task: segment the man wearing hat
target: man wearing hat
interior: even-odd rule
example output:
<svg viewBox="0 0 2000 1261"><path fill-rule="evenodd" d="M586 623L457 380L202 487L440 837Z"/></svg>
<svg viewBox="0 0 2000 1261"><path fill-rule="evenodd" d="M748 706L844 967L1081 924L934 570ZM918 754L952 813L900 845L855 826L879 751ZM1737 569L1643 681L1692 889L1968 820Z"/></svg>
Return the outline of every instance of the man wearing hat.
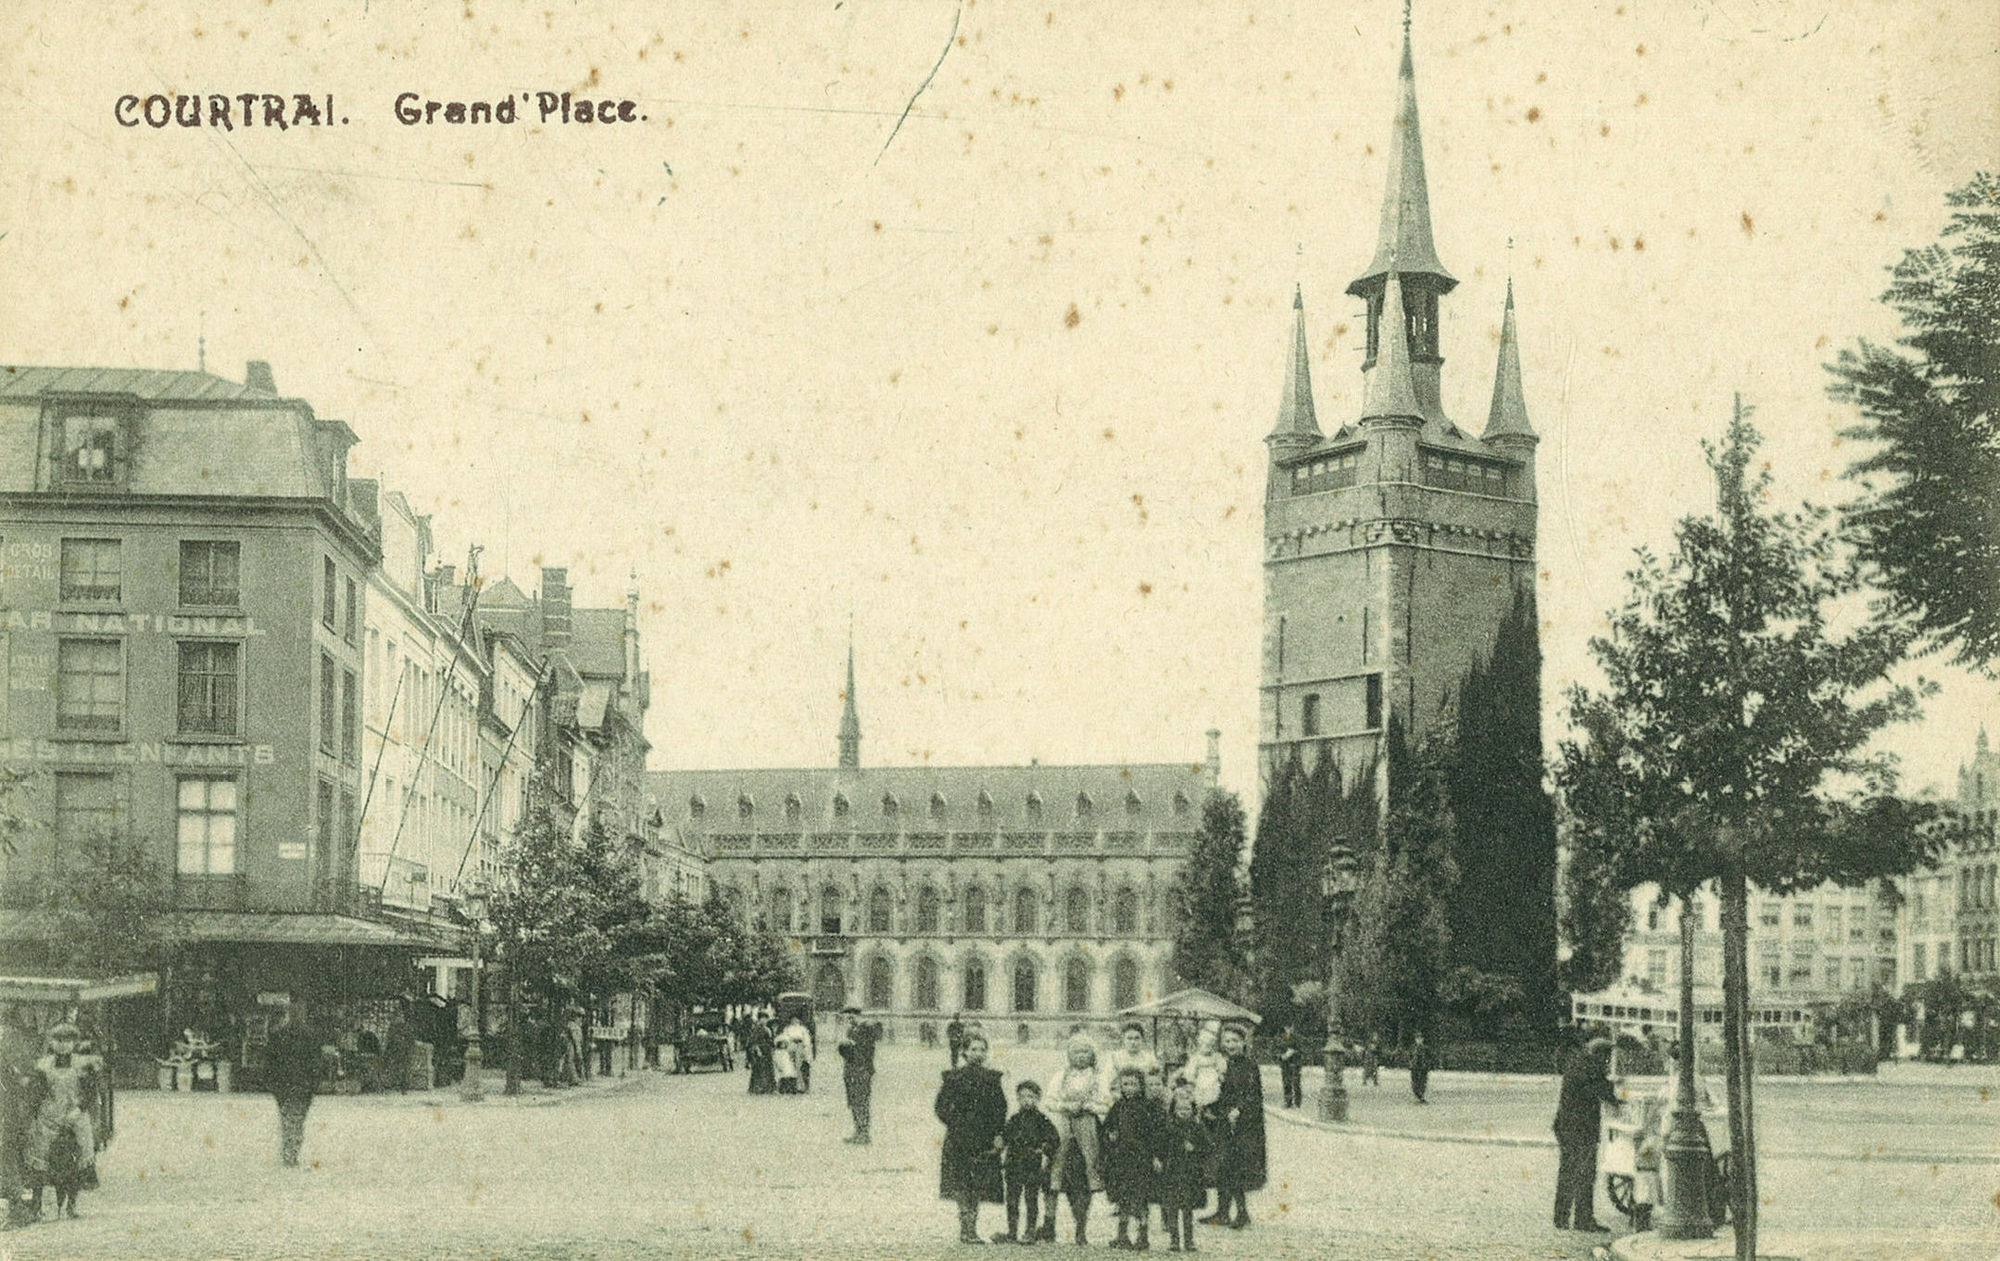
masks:
<svg viewBox="0 0 2000 1261"><path fill-rule="evenodd" d="M1559 1163L1553 1221L1557 1228L1596 1232L1606 1230L1594 1218L1594 1203L1601 1104L1616 1102L1616 1094L1606 1072L1611 1048L1610 1040L1601 1037L1590 1040L1582 1050L1570 1056L1562 1074L1558 1109L1552 1126L1559 1144Z"/></svg>
<svg viewBox="0 0 2000 1261"><path fill-rule="evenodd" d="M843 1061L843 1080L847 1105L853 1117L854 1133L843 1141L864 1146L870 1143L872 1084L875 1068L875 1050L882 1033L880 1023L860 1019L860 1007L849 1005L840 1012L838 1049Z"/></svg>

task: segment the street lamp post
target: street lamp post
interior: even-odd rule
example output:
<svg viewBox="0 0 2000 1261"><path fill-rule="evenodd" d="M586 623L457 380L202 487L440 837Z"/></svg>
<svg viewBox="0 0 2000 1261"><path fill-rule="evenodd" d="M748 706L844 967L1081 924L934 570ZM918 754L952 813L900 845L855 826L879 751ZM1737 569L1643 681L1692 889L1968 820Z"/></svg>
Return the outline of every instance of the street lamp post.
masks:
<svg viewBox="0 0 2000 1261"><path fill-rule="evenodd" d="M1339 1026L1339 973L1346 923L1357 888L1356 865L1352 849L1343 841L1334 841L1322 874L1322 892L1330 928L1326 992L1327 1012L1327 1039L1323 1050L1325 1079L1319 1097L1319 1120L1342 1123L1349 1118L1349 1097L1345 1082L1345 1053Z"/></svg>
<svg viewBox="0 0 2000 1261"><path fill-rule="evenodd" d="M1682 895L1680 917L1680 998L1676 1104L1670 1128L1663 1142L1662 1201L1656 1225L1659 1236L1668 1239L1709 1239L1714 1233L1708 1194L1713 1164L1709 1138L1700 1115L1695 1075L1694 938L1698 926L1692 892Z"/></svg>
<svg viewBox="0 0 2000 1261"><path fill-rule="evenodd" d="M461 909L470 922L473 957L471 1000L473 1021L465 1053L465 1065L460 1094L463 1102L478 1102L483 1100L483 1013L482 1009L483 953L483 937L487 913L487 896L483 888L475 887L467 892L462 902Z"/></svg>

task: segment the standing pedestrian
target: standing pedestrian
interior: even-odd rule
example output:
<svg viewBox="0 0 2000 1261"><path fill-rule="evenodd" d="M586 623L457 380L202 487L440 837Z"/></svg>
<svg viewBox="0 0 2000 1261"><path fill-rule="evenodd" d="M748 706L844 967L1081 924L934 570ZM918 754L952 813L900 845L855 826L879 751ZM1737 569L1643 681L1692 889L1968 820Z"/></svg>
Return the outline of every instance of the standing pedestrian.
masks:
<svg viewBox="0 0 2000 1261"><path fill-rule="evenodd" d="M854 1122L854 1132L845 1141L851 1144L866 1145L870 1143L872 1082L875 1070L875 1052L882 1030L879 1023L861 1020L859 1007L849 1006L841 1011L839 1052L843 1061L843 1081L847 1104Z"/></svg>
<svg viewBox="0 0 2000 1261"><path fill-rule="evenodd" d="M1553 1224L1559 1229L1599 1232L1606 1229L1595 1220L1594 1207L1601 1104L1617 1100L1605 1070L1612 1043L1599 1037L1568 1056L1562 1075L1558 1108L1552 1126L1560 1147Z"/></svg>
<svg viewBox="0 0 2000 1261"><path fill-rule="evenodd" d="M1003 1203L1001 1154L1008 1114L999 1072L985 1067L988 1046L985 1037L973 1034L962 1047L963 1066L945 1070L934 1104L934 1115L947 1127L941 1148L940 1196L957 1204L960 1243L984 1243L977 1232L977 1217L981 1203Z"/></svg>
<svg viewBox="0 0 2000 1261"><path fill-rule="evenodd" d="M318 1088L322 1065L321 1041L309 1026L303 1005L296 1001L284 1008L279 1026L271 1032L266 1049L265 1079L279 1113L281 1163L287 1167L298 1167L308 1111Z"/></svg>
<svg viewBox="0 0 2000 1261"><path fill-rule="evenodd" d="M1147 1250L1150 1206L1155 1196L1155 1176L1158 1171L1163 1114L1144 1094L1144 1074L1129 1066L1115 1076L1115 1097L1102 1126L1102 1156L1105 1190L1117 1213L1117 1233L1110 1246L1116 1249ZM1136 1239L1130 1237L1129 1229L1135 1218L1137 1225Z"/></svg>
<svg viewBox="0 0 2000 1261"><path fill-rule="evenodd" d="M1018 1109L1008 1121L1003 1136L1007 1232L994 1236L994 1242L1034 1243L1039 1238L1042 1206L1044 1198L1053 1203L1050 1173L1060 1147L1060 1137L1053 1123L1040 1109L1042 1093L1038 1082L1025 1079L1016 1086Z"/></svg>
<svg viewBox="0 0 2000 1261"><path fill-rule="evenodd" d="M1362 1052L1362 1084L1379 1086L1380 1052L1378 1040L1371 1033Z"/></svg>
<svg viewBox="0 0 2000 1261"><path fill-rule="evenodd" d="M1105 1072L1114 1083L1118 1076L1129 1070L1137 1070L1143 1079L1147 1074L1159 1072L1161 1067L1158 1057L1146 1044L1144 1026L1135 1020L1122 1026L1120 1045L1106 1055Z"/></svg>
<svg viewBox="0 0 2000 1261"><path fill-rule="evenodd" d="M26 1181L25 1158L28 1136L37 1109L32 1090L41 1039L30 1026L23 1008L11 1006L0 1026L0 1189L7 1201L6 1225L10 1228L28 1224L31 1193Z"/></svg>
<svg viewBox="0 0 2000 1261"><path fill-rule="evenodd" d="M1108 1085L1098 1064L1096 1046L1087 1035L1077 1034L1066 1045L1066 1066L1053 1082L1047 1107L1063 1138L1053 1175L1055 1188L1068 1200L1078 1245L1087 1243L1087 1218L1094 1193L1104 1189L1100 1144L1100 1124L1110 1105ZM1040 1234L1045 1240L1055 1239L1053 1196Z"/></svg>
<svg viewBox="0 0 2000 1261"><path fill-rule="evenodd" d="M1221 1153L1216 1163L1217 1213L1206 1220L1241 1230L1250 1224L1246 1193L1263 1188L1267 1179L1265 1125L1261 1075L1249 1052L1247 1029L1236 1024L1223 1029L1220 1048L1228 1060L1215 1110L1220 1117Z"/></svg>
<svg viewBox="0 0 2000 1261"><path fill-rule="evenodd" d="M52 1185L57 1191L57 1214L77 1217L76 1200L79 1191L97 1187L96 1154L98 1147L94 1118L102 1076L102 1062L98 1057L80 1052L81 1032L75 1024L66 1021L51 1028L45 1038L46 1053L36 1061L32 1088L36 1111L27 1136L24 1165L31 1196L31 1216L40 1216L43 1185Z"/></svg>
<svg viewBox="0 0 2000 1261"><path fill-rule="evenodd" d="M1169 1241L1168 1252L1197 1251L1194 1234L1195 1212L1206 1207L1211 1136L1194 1100L1193 1085L1183 1080L1175 1085L1163 1127L1158 1197Z"/></svg>
<svg viewBox="0 0 2000 1261"><path fill-rule="evenodd" d="M1411 1088L1415 1104L1425 1104L1429 1077L1435 1065L1434 1053L1427 1043L1423 1034L1416 1033L1410 1055L1409 1071Z"/></svg>
<svg viewBox="0 0 2000 1261"><path fill-rule="evenodd" d="M774 1039L772 1033L761 1021L752 1020L746 1023L744 1056L748 1072L750 1094L773 1094L777 1088L773 1064Z"/></svg>
<svg viewBox="0 0 2000 1261"><path fill-rule="evenodd" d="M1277 1059L1280 1070L1283 1095L1283 1107L1287 1109L1299 1108L1302 1103L1302 1082L1303 1060L1298 1041L1296 1026L1287 1024L1277 1042Z"/></svg>
<svg viewBox="0 0 2000 1261"><path fill-rule="evenodd" d="M960 1013L955 1012L946 1026L945 1031L950 1063L950 1067L955 1068L959 1066L962 1057L965 1034L965 1029Z"/></svg>

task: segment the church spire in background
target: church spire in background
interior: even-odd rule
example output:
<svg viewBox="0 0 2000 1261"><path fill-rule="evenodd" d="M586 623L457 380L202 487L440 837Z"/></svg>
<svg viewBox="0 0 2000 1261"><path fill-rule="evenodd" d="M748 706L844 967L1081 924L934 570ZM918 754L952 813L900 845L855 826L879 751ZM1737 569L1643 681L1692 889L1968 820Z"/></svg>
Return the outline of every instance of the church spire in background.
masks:
<svg viewBox="0 0 2000 1261"><path fill-rule="evenodd" d="M1523 393L1512 282L1510 277L1508 283L1494 387L1487 425L1482 437L1489 441L1502 436L1533 435Z"/></svg>
<svg viewBox="0 0 2000 1261"><path fill-rule="evenodd" d="M843 708L839 729L839 767L843 769L859 769L860 763L859 755L861 732L855 696L856 682L852 630L850 626L847 662L846 686L843 695Z"/></svg>
<svg viewBox="0 0 2000 1261"><path fill-rule="evenodd" d="M1322 439L1322 432L1317 422L1310 373L1310 357L1303 310L1302 290L1295 286L1294 308L1294 331L1284 378L1279 412L1276 424L1266 440L1272 447L1311 447Z"/></svg>

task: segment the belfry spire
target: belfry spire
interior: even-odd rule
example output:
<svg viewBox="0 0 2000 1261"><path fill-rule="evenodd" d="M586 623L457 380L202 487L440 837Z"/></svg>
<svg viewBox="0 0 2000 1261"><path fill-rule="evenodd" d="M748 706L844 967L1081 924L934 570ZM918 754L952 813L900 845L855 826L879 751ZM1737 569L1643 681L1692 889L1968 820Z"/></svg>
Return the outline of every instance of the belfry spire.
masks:
<svg viewBox="0 0 2000 1261"><path fill-rule="evenodd" d="M852 634L851 629L847 660L846 686L843 695L843 708L839 728L839 768L851 770L860 769L859 755L861 732L856 703L856 680Z"/></svg>
<svg viewBox="0 0 2000 1261"><path fill-rule="evenodd" d="M1502 330L1492 398L1487 425L1482 438L1489 441L1498 437L1532 435L1533 431L1528 415L1523 393L1512 281L1508 281Z"/></svg>
<svg viewBox="0 0 2000 1261"><path fill-rule="evenodd" d="M1295 286L1294 308L1294 331L1288 358L1277 421L1266 441L1274 446L1315 446L1322 439L1322 431L1317 423L1310 374L1310 355L1306 332L1301 289Z"/></svg>
<svg viewBox="0 0 2000 1261"><path fill-rule="evenodd" d="M1350 284L1348 292L1357 296L1370 296L1393 265L1408 280L1424 279L1426 288L1442 295L1458 284L1437 258L1433 237L1415 86L1408 10L1406 6L1398 86L1398 105L1389 143L1387 177L1376 252L1367 270Z"/></svg>
<svg viewBox="0 0 2000 1261"><path fill-rule="evenodd" d="M1361 415L1363 423L1373 420L1407 420L1420 423L1424 416L1414 386L1407 338L1398 334L1406 327L1400 275L1393 262L1386 275L1385 296L1382 324L1385 331L1381 352L1367 377L1365 402Z"/></svg>

